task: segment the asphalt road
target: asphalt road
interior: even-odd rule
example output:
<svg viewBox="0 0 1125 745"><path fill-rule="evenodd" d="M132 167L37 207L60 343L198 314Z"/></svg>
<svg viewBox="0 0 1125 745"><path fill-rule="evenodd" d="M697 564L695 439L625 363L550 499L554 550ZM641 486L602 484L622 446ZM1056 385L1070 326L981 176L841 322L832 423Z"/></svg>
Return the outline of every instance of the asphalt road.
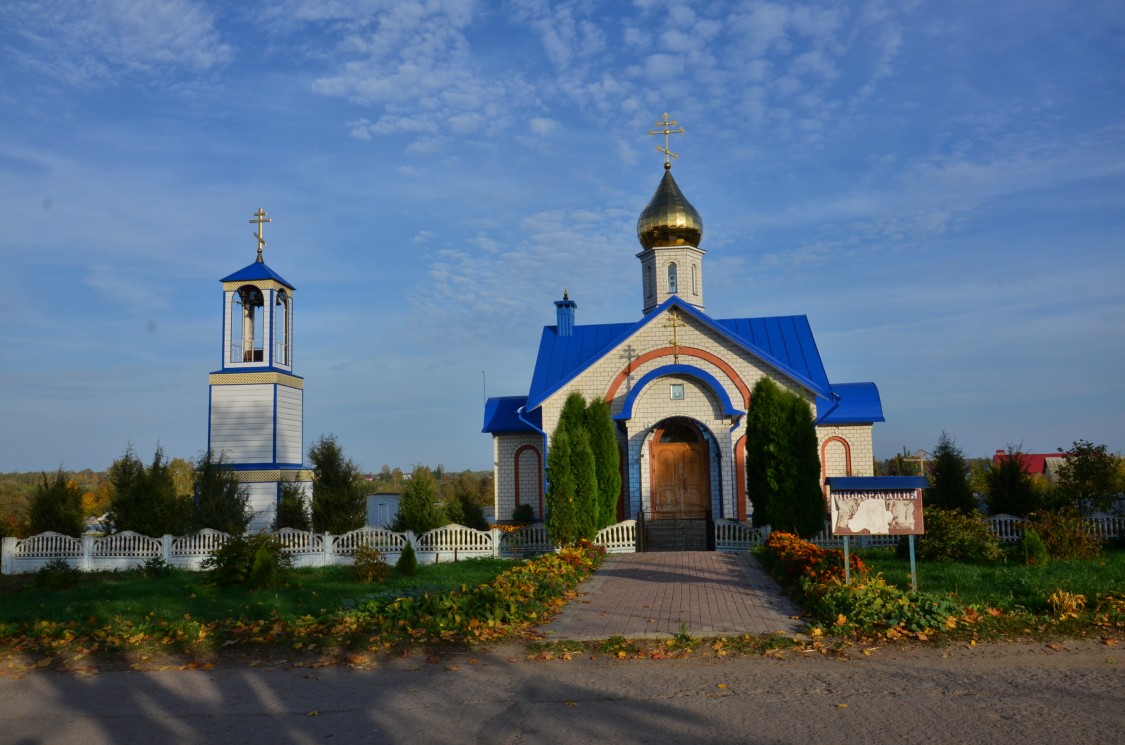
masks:
<svg viewBox="0 0 1125 745"><path fill-rule="evenodd" d="M0 679L0 743L19 745L66 743L468 743L894 743L1125 743L1125 652L1094 642L1065 642L1057 650L1041 643L947 647L918 646L874 649L868 657L859 648L845 661L813 653L789 653L782 658L619 660L581 655L570 661L529 660L521 644L433 661L420 657L370 659L356 667L296 667L293 662L266 661L204 670L61 672L46 670Z"/></svg>

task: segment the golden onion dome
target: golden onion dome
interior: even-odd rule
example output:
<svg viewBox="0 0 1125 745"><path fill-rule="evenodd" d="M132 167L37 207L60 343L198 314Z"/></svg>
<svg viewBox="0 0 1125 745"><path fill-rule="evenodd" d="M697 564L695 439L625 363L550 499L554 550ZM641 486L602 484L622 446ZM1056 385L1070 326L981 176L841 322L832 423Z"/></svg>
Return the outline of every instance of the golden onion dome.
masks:
<svg viewBox="0 0 1125 745"><path fill-rule="evenodd" d="M654 195L639 217L637 225L637 236L644 249L686 245L698 247L702 236L702 220L698 212L683 195L671 174L671 163L665 163L665 173Z"/></svg>

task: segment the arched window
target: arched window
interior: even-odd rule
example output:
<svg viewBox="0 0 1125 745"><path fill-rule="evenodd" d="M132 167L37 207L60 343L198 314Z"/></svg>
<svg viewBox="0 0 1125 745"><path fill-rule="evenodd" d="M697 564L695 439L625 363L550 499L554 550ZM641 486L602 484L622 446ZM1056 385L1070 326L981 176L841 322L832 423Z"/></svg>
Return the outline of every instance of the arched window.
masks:
<svg viewBox="0 0 1125 745"><path fill-rule="evenodd" d="M260 289L251 285L238 288L234 295L231 317L231 362L262 362L263 356L264 297Z"/></svg>
<svg viewBox="0 0 1125 745"><path fill-rule="evenodd" d="M290 365L290 357L291 343L290 336L291 314L291 305L289 296L283 289L277 292L275 305L274 360L277 364Z"/></svg>
<svg viewBox="0 0 1125 745"><path fill-rule="evenodd" d="M691 270L692 278L692 293L697 296L700 294L699 288L698 273L698 265L692 264Z"/></svg>
<svg viewBox="0 0 1125 745"><path fill-rule="evenodd" d="M677 265L671 262L668 266L668 290L671 295L677 293Z"/></svg>

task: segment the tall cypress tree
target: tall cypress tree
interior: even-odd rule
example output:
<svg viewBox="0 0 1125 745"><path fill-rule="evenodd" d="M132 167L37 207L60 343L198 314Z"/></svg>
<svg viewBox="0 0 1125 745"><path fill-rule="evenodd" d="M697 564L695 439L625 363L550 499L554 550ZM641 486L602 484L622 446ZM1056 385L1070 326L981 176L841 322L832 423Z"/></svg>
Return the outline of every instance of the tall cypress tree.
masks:
<svg viewBox="0 0 1125 745"><path fill-rule="evenodd" d="M598 512L597 529L616 523L617 509L621 488L620 457L614 422L611 418L609 404L603 398L597 397L589 403L585 413L586 427L594 457L598 484Z"/></svg>
<svg viewBox="0 0 1125 745"><path fill-rule="evenodd" d="M795 533L803 537L813 537L824 528L826 505L820 483L820 464L815 426L809 403L796 394L786 392L783 398L785 409L783 416L785 423L785 454L783 458L784 485L783 492L787 497L775 502L774 525L777 529Z"/></svg>
<svg viewBox="0 0 1125 745"><path fill-rule="evenodd" d="M581 539L592 540L601 526L599 522L600 516L599 494L595 456L590 444L589 437L584 427L570 433L573 448L572 455L573 470L575 485L575 510L574 519L577 537Z"/></svg>
<svg viewBox="0 0 1125 745"><path fill-rule="evenodd" d="M559 426L552 437L547 459L547 470L548 486L546 496L546 523L550 540L557 546L573 544L579 538L576 517L576 500L577 480L574 467L572 438L567 430Z"/></svg>
<svg viewBox="0 0 1125 745"><path fill-rule="evenodd" d="M751 400L746 416L747 438L746 468L747 472L747 492L753 506L753 522L755 526L773 525L780 487L783 481L779 436L783 428L781 405L781 391L769 378L761 378L752 389Z"/></svg>
<svg viewBox="0 0 1125 745"><path fill-rule="evenodd" d="M773 529L793 532L804 537L816 535L824 526L825 505L819 482L820 466L815 428L808 402L798 395L781 389L769 379L762 377L754 387L747 415L747 490L754 507L753 518L755 526L770 524Z"/></svg>

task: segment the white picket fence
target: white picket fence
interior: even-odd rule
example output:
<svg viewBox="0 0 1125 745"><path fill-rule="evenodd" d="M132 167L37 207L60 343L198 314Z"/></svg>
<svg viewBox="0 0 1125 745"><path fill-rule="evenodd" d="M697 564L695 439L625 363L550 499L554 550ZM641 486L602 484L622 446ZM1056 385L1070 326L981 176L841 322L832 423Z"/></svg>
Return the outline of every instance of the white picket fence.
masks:
<svg viewBox="0 0 1125 745"><path fill-rule="evenodd" d="M555 550L543 524L536 524L508 533L495 529L480 531L452 524L416 536L410 531L399 533L372 527L366 527L338 536L283 529L274 534L298 567L351 564L357 547L366 546L380 550L391 564L396 563L407 543L413 545L418 563L428 564L480 557L523 557ZM83 571L108 571L138 568L147 561L158 558L173 566L198 571L208 555L231 538L228 534L207 529L188 536L164 536L158 539L128 531L104 536L84 536L79 539L50 532L23 539L4 537L0 554L0 573L7 574L34 572L51 561L61 559ZM633 552L636 544L636 521L630 520L602 529L594 540L610 553Z"/></svg>
<svg viewBox="0 0 1125 745"><path fill-rule="evenodd" d="M368 526L339 536L284 529L274 533L298 567L352 563L355 550L363 545L380 550L391 564L397 561L407 543L413 546L419 563L438 563L478 557L520 558L555 551L544 524L540 522L508 533L495 529L481 531L453 524L416 536L410 531L399 533ZM127 531L106 536L84 536L80 539L50 532L24 539L4 538L0 552L0 574L32 573L54 559L61 559L83 571L107 571L133 569L156 557L178 568L199 570L207 556L231 537L224 533L208 529L186 536L166 535L158 539ZM737 521L715 521L715 550L741 551L763 544L770 532L769 525L758 529ZM610 553L630 553L636 550L636 520L626 520L598 531L594 542ZM1125 516L1096 515L1087 519L1088 531L1102 542L1125 536ZM1002 542L1015 542L1021 538L1023 519L1009 515L994 515L984 520ZM853 536L850 543L853 548L896 546L898 536ZM833 536L827 521L824 530L810 541L823 548L842 548L843 537Z"/></svg>
<svg viewBox="0 0 1125 745"><path fill-rule="evenodd" d="M718 521L715 525L715 546L717 550L745 550L762 544L771 532L770 527L753 528L746 524L732 521ZM1125 536L1125 517L1103 514L1095 514L1085 520L1088 532L1100 541L1106 541ZM984 521L995 534L1001 543L1015 543L1022 537L1022 518L1001 514L985 518ZM850 548L895 547L900 540L900 536L878 535L851 536ZM819 547L842 549L844 537L832 535L830 522L826 521L823 530L809 541Z"/></svg>
<svg viewBox="0 0 1125 745"><path fill-rule="evenodd" d="M1106 541L1115 539L1125 536L1125 517L1100 513L1096 513L1085 519L1086 528L1088 533L1099 541ZM997 536L1001 543L1013 543L1021 540L1023 519L1018 517L1006 514L999 514L985 518L985 521Z"/></svg>

